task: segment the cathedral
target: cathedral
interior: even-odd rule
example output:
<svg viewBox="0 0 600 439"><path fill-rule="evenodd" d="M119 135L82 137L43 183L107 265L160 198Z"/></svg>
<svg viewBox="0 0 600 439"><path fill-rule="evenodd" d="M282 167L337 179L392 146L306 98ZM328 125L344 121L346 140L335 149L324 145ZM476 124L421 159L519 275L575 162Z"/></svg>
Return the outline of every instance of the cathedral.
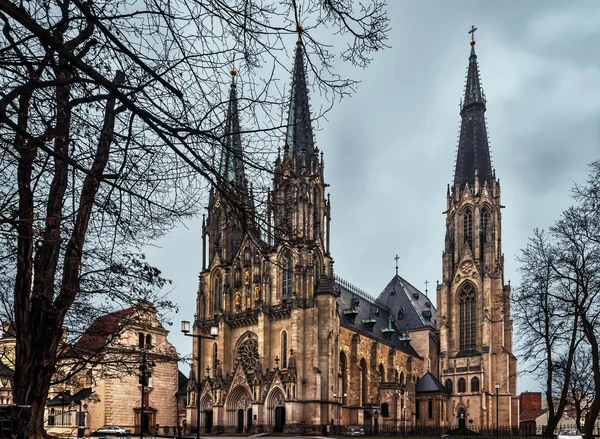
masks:
<svg viewBox="0 0 600 439"><path fill-rule="evenodd" d="M334 274L333 255L330 248L331 203L326 191L323 154L314 143L302 40L296 46L284 149L274 163L273 180L266 209L267 231L258 229L252 191L245 178L243 140L240 131L235 74L231 86L219 176L229 191L212 190L202 233L203 249L194 330L194 352L201 347L201 377L195 360L188 386L187 425L194 428L200 413L199 425L203 432L275 432L299 434L320 434L328 426L363 425L367 433L410 430L421 427L462 428L475 430L518 427L518 399L516 395L516 358L512 352L512 324L510 310L510 286L504 284L504 260L502 252L500 184L491 165L485 118L486 98L481 87L474 39L471 43L465 92L460 111L461 128L453 183L447 190L445 249L442 256L442 280L436 288L436 304L397 272L376 298ZM218 326L219 337L209 338L210 327Z"/></svg>

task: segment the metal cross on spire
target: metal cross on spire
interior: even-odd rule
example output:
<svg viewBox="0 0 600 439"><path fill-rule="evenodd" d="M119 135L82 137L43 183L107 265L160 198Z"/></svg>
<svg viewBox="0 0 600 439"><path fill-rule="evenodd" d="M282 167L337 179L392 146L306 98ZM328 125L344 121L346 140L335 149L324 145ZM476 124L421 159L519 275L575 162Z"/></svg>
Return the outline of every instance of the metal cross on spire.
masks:
<svg viewBox="0 0 600 439"><path fill-rule="evenodd" d="M471 34L472 41L473 40L474 42L474 34L476 30L477 32L477 28L473 25L472 25L471 29L467 32Z"/></svg>
<svg viewBox="0 0 600 439"><path fill-rule="evenodd" d="M428 287L429 281L426 279L425 283L424 281L425 285L425 295L427 296L428 291Z"/></svg>
<svg viewBox="0 0 600 439"><path fill-rule="evenodd" d="M396 275L398 275L398 267L399 269L398 264L399 257L397 254L395 258L394 258L396 262L395 271L396 269Z"/></svg>

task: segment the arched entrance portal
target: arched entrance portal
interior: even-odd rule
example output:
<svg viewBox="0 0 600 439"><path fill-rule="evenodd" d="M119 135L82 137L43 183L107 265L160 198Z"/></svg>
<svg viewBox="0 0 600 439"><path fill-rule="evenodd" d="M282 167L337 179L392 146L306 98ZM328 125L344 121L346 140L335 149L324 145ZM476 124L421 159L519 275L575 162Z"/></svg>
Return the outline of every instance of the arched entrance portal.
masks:
<svg viewBox="0 0 600 439"><path fill-rule="evenodd" d="M226 409L227 425L231 430L231 426L236 433L241 433L250 431L252 423L251 395L248 389L244 386L241 385L234 388L228 395L226 403Z"/></svg>
<svg viewBox="0 0 600 439"><path fill-rule="evenodd" d="M213 425L213 401L210 395L206 395L202 398L201 405L201 423L200 425L202 430L206 433L210 433L212 429Z"/></svg>
<svg viewBox="0 0 600 439"><path fill-rule="evenodd" d="M283 392L280 388L275 388L270 393L267 399L268 419L269 425L273 428L273 432L278 433L282 433L285 425L285 400Z"/></svg>
<svg viewBox="0 0 600 439"><path fill-rule="evenodd" d="M466 427L466 411L465 409L461 407L458 411L458 428L461 429L465 429Z"/></svg>

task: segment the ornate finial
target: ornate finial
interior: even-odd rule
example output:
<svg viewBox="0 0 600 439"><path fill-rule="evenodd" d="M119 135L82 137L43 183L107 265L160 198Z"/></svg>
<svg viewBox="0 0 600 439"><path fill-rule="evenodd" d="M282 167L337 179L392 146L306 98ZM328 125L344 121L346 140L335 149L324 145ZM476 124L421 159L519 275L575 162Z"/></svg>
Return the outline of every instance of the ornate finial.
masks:
<svg viewBox="0 0 600 439"><path fill-rule="evenodd" d="M298 42L301 42L301 35L303 31L303 26L301 24L297 24L296 29L297 34L298 32Z"/></svg>
<svg viewBox="0 0 600 439"><path fill-rule="evenodd" d="M470 44L472 46L474 46L476 43L474 39L474 34L477 29L476 27L472 25L471 29L467 32L471 34L471 39L472 37Z"/></svg>
<svg viewBox="0 0 600 439"><path fill-rule="evenodd" d="M279 367L279 362L280 360L278 356L276 356L274 360L276 364L276 369L280 368Z"/></svg>
<svg viewBox="0 0 600 439"><path fill-rule="evenodd" d="M398 267L399 269L398 264L399 257L397 254L396 257L394 259L396 262L395 271L396 269L396 275L398 275Z"/></svg>
<svg viewBox="0 0 600 439"><path fill-rule="evenodd" d="M427 278L425 282L424 281L425 285L425 294L427 298L428 288L429 280L428 282Z"/></svg>
<svg viewBox="0 0 600 439"><path fill-rule="evenodd" d="M210 376L210 366L207 366L206 368L207 374L208 379Z"/></svg>
<svg viewBox="0 0 600 439"><path fill-rule="evenodd" d="M237 74L237 70L234 68L230 70L230 74L232 78L232 84L235 84L235 78Z"/></svg>

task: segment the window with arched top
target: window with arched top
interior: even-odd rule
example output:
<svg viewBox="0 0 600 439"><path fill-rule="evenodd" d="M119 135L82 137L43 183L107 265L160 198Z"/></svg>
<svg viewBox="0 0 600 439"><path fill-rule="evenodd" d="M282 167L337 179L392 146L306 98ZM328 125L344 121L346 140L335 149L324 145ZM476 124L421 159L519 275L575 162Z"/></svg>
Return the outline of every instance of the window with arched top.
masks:
<svg viewBox="0 0 600 439"><path fill-rule="evenodd" d="M217 343L214 343L213 346L213 362L212 360L213 365L212 368L213 372L213 376L216 376L216 372L218 360L218 347Z"/></svg>
<svg viewBox="0 0 600 439"><path fill-rule="evenodd" d="M291 297L292 293L292 282L293 280L292 275L293 275L291 254L289 250L285 252L282 263L282 293L283 297Z"/></svg>
<svg viewBox="0 0 600 439"><path fill-rule="evenodd" d="M380 381L383 382L385 381L385 372L383 364L380 364L378 370L380 378Z"/></svg>
<svg viewBox="0 0 600 439"><path fill-rule="evenodd" d="M223 283L223 280L220 274L218 274L215 280L214 291L214 312L217 313L222 310Z"/></svg>
<svg viewBox="0 0 600 439"><path fill-rule="evenodd" d="M401 386L404 386L405 385L404 372L401 372L399 382Z"/></svg>
<svg viewBox="0 0 600 439"><path fill-rule="evenodd" d="M471 250L473 249L473 214L471 209L467 209L463 215L463 232L465 244L468 245Z"/></svg>
<svg viewBox="0 0 600 439"><path fill-rule="evenodd" d="M480 229L484 234L486 231L490 224L490 212L488 207L484 206L480 211Z"/></svg>
<svg viewBox="0 0 600 439"><path fill-rule="evenodd" d="M459 379L457 382L457 389L458 393L465 393L466 391L466 380L463 378L459 378Z"/></svg>
<svg viewBox="0 0 600 439"><path fill-rule="evenodd" d="M473 377L471 380L471 392L479 392L480 388L480 384L479 379L478 377Z"/></svg>
<svg viewBox="0 0 600 439"><path fill-rule="evenodd" d="M339 359L339 376L341 379L341 387L340 385L342 396L342 404L344 405L346 404L346 400L347 390L347 358L345 352L341 351Z"/></svg>
<svg viewBox="0 0 600 439"><path fill-rule="evenodd" d="M364 358L360 361L361 377L361 406L367 404L368 400L368 375L367 364Z"/></svg>
<svg viewBox="0 0 600 439"><path fill-rule="evenodd" d="M448 393L452 394L453 392L453 382L451 379L447 379L445 382L445 386Z"/></svg>
<svg viewBox="0 0 600 439"><path fill-rule="evenodd" d="M460 290L459 295L459 327L460 349L470 349L476 347L476 292L474 286L467 281Z"/></svg>
<svg viewBox="0 0 600 439"><path fill-rule="evenodd" d="M389 405L386 403L382 403L381 406L381 413L382 417L389 417Z"/></svg>
<svg viewBox="0 0 600 439"><path fill-rule="evenodd" d="M287 331L283 330L281 334L281 355L280 355L282 367L283 369L287 368L288 358L288 351L287 347L288 343L287 336Z"/></svg>

